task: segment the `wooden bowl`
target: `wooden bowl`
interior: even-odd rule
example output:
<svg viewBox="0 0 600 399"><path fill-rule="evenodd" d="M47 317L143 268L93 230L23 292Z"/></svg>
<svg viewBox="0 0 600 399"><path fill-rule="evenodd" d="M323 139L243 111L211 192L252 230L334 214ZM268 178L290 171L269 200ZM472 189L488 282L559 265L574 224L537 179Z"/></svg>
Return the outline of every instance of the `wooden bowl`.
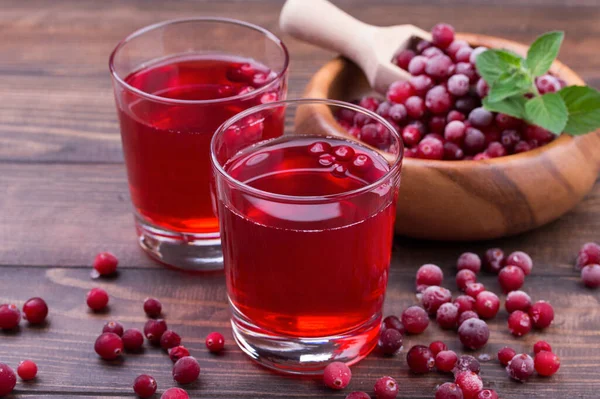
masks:
<svg viewBox="0 0 600 399"><path fill-rule="evenodd" d="M396 233L406 236L439 240L476 240L491 239L525 232L555 220L575 206L592 189L600 170L600 130L586 135L573 137L562 135L549 144L528 152L482 161L436 161L407 158L403 161L402 180L397 208ZM372 91L362 71L354 64L343 58L336 58L326 64L314 75L304 93L306 98L324 98L349 101ZM335 120L329 108L325 106L316 106L301 116L304 122L318 123L322 126L328 126L329 133L342 137L347 133ZM515 42L493 37L461 33L458 38L466 40L472 45L508 49L525 56L528 47ZM559 61L555 61L550 71L565 80L569 85L583 85L583 81L577 74Z"/></svg>

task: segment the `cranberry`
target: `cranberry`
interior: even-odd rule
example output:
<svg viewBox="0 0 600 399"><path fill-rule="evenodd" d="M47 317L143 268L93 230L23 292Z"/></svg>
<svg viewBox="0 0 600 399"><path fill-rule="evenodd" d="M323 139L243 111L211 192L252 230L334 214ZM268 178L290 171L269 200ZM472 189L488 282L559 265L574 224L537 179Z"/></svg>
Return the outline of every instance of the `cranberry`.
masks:
<svg viewBox="0 0 600 399"><path fill-rule="evenodd" d="M456 375L460 374L459 373L467 371L472 372L479 374L481 369L480 362L474 357L470 355L461 355L458 359L456 363L455 367L452 372Z"/></svg>
<svg viewBox="0 0 600 399"><path fill-rule="evenodd" d="M473 65L467 62L458 62L456 65L455 70L455 74L460 74L464 75L468 77L470 83L476 83L476 82L479 77ZM477 106L472 106L471 109L475 108Z"/></svg>
<svg viewBox="0 0 600 399"><path fill-rule="evenodd" d="M486 251L484 257L484 265L487 270L491 272L498 273L505 264L505 258L504 253L501 249L497 248L491 248Z"/></svg>
<svg viewBox="0 0 600 399"><path fill-rule="evenodd" d="M425 310L418 306L412 306L403 311L402 316L401 315L402 322L407 332L413 334L419 334L423 332L428 327L429 323L429 318Z"/></svg>
<svg viewBox="0 0 600 399"><path fill-rule="evenodd" d="M538 90L540 94L553 93L558 91L561 89L561 85L558 79L551 75L547 74L536 78L535 82Z"/></svg>
<svg viewBox="0 0 600 399"><path fill-rule="evenodd" d="M485 146L485 135L479 130L475 128L470 127L466 129L465 133L463 149L464 149L465 153L472 155L476 154L483 150Z"/></svg>
<svg viewBox="0 0 600 399"><path fill-rule="evenodd" d="M541 351L535 355L534 364L535 369L539 375L546 377L552 376L557 372L560 367L560 359L553 353L549 351Z"/></svg>
<svg viewBox="0 0 600 399"><path fill-rule="evenodd" d="M509 315L508 322L508 327L510 332L515 336L519 337L525 335L531 331L532 325L531 320L528 314L520 310L516 310Z"/></svg>
<svg viewBox="0 0 600 399"><path fill-rule="evenodd" d="M516 130L510 129L509 130L505 130L501 132L500 142L506 152L513 152L517 143L520 141L521 137L519 133Z"/></svg>
<svg viewBox="0 0 600 399"><path fill-rule="evenodd" d="M475 310L481 318L488 319L495 317L498 312L500 305L499 299L497 295L490 291L483 291L476 296L476 300L474 308Z"/></svg>
<svg viewBox="0 0 600 399"><path fill-rule="evenodd" d="M391 106L389 110L388 115L391 120L396 123L403 123L407 116L407 111L405 106L401 104L395 104Z"/></svg>
<svg viewBox="0 0 600 399"><path fill-rule="evenodd" d="M156 380L152 377L148 375L143 374L139 376L134 380L133 388L134 392L141 398L151 398L157 390L157 385Z"/></svg>
<svg viewBox="0 0 600 399"><path fill-rule="evenodd" d="M547 302L543 301L539 301L533 304L529 310L529 315L535 328L542 329L549 327L554 319L554 311L552 306Z"/></svg>
<svg viewBox="0 0 600 399"><path fill-rule="evenodd" d="M577 257L576 264L576 268L580 269L584 266L591 264L600 264L600 245L590 242L583 245L580 249Z"/></svg>
<svg viewBox="0 0 600 399"><path fill-rule="evenodd" d="M349 385L352 376L350 368L344 363L340 362L334 362L327 365L324 370L323 377L323 381L326 386L332 389L339 390L343 389Z"/></svg>
<svg viewBox="0 0 600 399"><path fill-rule="evenodd" d="M135 328L131 328L124 331L122 337L122 339L125 350L132 352L139 351L142 347L144 339L141 331Z"/></svg>
<svg viewBox="0 0 600 399"><path fill-rule="evenodd" d="M502 130L517 129L521 126L522 122L521 120L513 117L509 115L501 113L497 113L495 117L495 121L497 126Z"/></svg>
<svg viewBox="0 0 600 399"><path fill-rule="evenodd" d="M454 59L456 62L460 62L469 63L470 66L469 60L473 50L470 46L465 46L461 48L455 53Z"/></svg>
<svg viewBox="0 0 600 399"><path fill-rule="evenodd" d="M377 114L383 117L388 117L389 115L389 111L391 107L391 103L386 101L384 102L382 102L378 107L376 111ZM402 104L398 104L396 105L400 105Z"/></svg>
<svg viewBox="0 0 600 399"><path fill-rule="evenodd" d="M212 332L206 337L205 344L207 348L208 348L210 352L217 353L221 352L224 348L225 342L223 335L217 332Z"/></svg>
<svg viewBox="0 0 600 399"><path fill-rule="evenodd" d="M439 266L432 264L423 264L418 270L416 274L416 282L417 290L421 291L430 286L438 286L442 284L443 278L443 272ZM423 289L418 289L421 287Z"/></svg>
<svg viewBox="0 0 600 399"><path fill-rule="evenodd" d="M509 292L506 298L505 307L508 313L511 313L517 310L521 310L522 311L527 312L531 306L531 300L530 296L526 293L522 291L518 290L519 291L515 291Z"/></svg>
<svg viewBox="0 0 600 399"><path fill-rule="evenodd" d="M479 349L487 343L490 334L488 326L483 320L472 318L463 322L458 329L459 338L462 344L466 347L474 350Z"/></svg>
<svg viewBox="0 0 600 399"><path fill-rule="evenodd" d="M498 395L496 392L496 391L490 389L486 389L481 391L480 391L477 396L476 399L498 399Z"/></svg>
<svg viewBox="0 0 600 399"><path fill-rule="evenodd" d="M443 55L444 55L444 52L438 48L436 47L429 47L423 51L421 55L425 56L425 57L430 59L436 56Z"/></svg>
<svg viewBox="0 0 600 399"><path fill-rule="evenodd" d="M459 315L459 311L457 306L451 303L444 303L438 308L436 316L436 320L439 326L444 329L452 329L456 328L458 320Z"/></svg>
<svg viewBox="0 0 600 399"><path fill-rule="evenodd" d="M507 154L506 150L502 144L497 141L493 141L488 144L488 145L486 152L491 158L495 158L504 156Z"/></svg>
<svg viewBox="0 0 600 399"><path fill-rule="evenodd" d="M499 283L502 288L504 293L506 293L520 289L524 283L525 275L522 269L516 266L506 266L499 271L498 279Z"/></svg>
<svg viewBox="0 0 600 399"><path fill-rule="evenodd" d="M459 315L465 312L466 311L472 311L474 307L475 301L475 299L467 295L460 295L452 302L457 306Z"/></svg>
<svg viewBox="0 0 600 399"><path fill-rule="evenodd" d="M425 107L425 103L421 97L413 96L408 98L404 104L406 108L408 116L414 119L420 119L424 115L426 110Z"/></svg>
<svg viewBox="0 0 600 399"><path fill-rule="evenodd" d="M455 382L462 390L464 399L476 399L478 394L483 388L483 383L481 377L477 374L473 372L469 371L464 371L456 375Z"/></svg>
<svg viewBox="0 0 600 399"><path fill-rule="evenodd" d="M190 356L190 352L185 347L180 345L172 348L168 350L169 357L173 363L175 363L180 359L184 357Z"/></svg>
<svg viewBox="0 0 600 399"><path fill-rule="evenodd" d="M511 360L506 368L506 370L509 376L517 381L524 382L530 378L533 374L534 370L534 361L529 355L525 354L518 354Z"/></svg>
<svg viewBox="0 0 600 399"><path fill-rule="evenodd" d="M458 322L458 326L462 325L465 321L470 319L472 318L479 319L479 315L475 312L470 310L468 310L463 312L459 315Z"/></svg>
<svg viewBox="0 0 600 399"><path fill-rule="evenodd" d="M189 399L189 396L186 391L180 388L171 388L167 390L162 394L160 399Z"/></svg>
<svg viewBox="0 0 600 399"><path fill-rule="evenodd" d="M162 335L160 339L160 344L161 348L168 351L170 349L179 346L181 343L181 338L178 334L171 330L166 330Z"/></svg>
<svg viewBox="0 0 600 399"><path fill-rule="evenodd" d="M332 172L331 170L332 175L337 177L342 178L346 176L347 168L344 164L334 164L333 167Z"/></svg>
<svg viewBox="0 0 600 399"><path fill-rule="evenodd" d="M122 324L118 322L114 321L111 321L106 323L103 327L102 331L103 333L110 332L114 333L121 337L123 336L124 332L124 328Z"/></svg>
<svg viewBox="0 0 600 399"><path fill-rule="evenodd" d="M437 387L435 397L435 399L464 399L463 393L460 387L453 383L447 382Z"/></svg>
<svg viewBox="0 0 600 399"><path fill-rule="evenodd" d="M431 286L423 291L421 299L422 304L424 309L430 314L434 315L442 304L452 301L451 292L447 289L442 287L436 286Z"/></svg>
<svg viewBox="0 0 600 399"><path fill-rule="evenodd" d="M8 305L3 303L0 307L0 329L9 330L13 329L17 327L21 319L21 314L18 308L13 304Z"/></svg>
<svg viewBox="0 0 600 399"><path fill-rule="evenodd" d="M479 128L483 128L491 125L494 118L493 114L482 107L473 109L470 113L468 120L475 127Z"/></svg>
<svg viewBox="0 0 600 399"><path fill-rule="evenodd" d="M415 51L408 49L404 49L406 50L403 50L395 56L394 61L395 64L404 69L407 70L410 62L416 55Z"/></svg>
<svg viewBox="0 0 600 399"><path fill-rule="evenodd" d="M25 360L20 362L17 368L17 372L20 378L24 381L28 381L32 380L36 377L38 370L36 363L30 360Z"/></svg>
<svg viewBox="0 0 600 399"><path fill-rule="evenodd" d="M440 352L448 350L448 348L446 344L442 341L434 341L429 344L429 348L434 356L435 356Z"/></svg>
<svg viewBox="0 0 600 399"><path fill-rule="evenodd" d="M421 97L425 96L428 91L433 87L433 80L429 76L425 75L417 75L419 76L414 76L410 78L409 82L414 89L417 96L421 96Z"/></svg>
<svg viewBox="0 0 600 399"><path fill-rule="evenodd" d="M318 161L321 166L328 167L334 164L335 160L335 158L330 154L324 154L320 156Z"/></svg>
<svg viewBox="0 0 600 399"><path fill-rule="evenodd" d="M479 273L481 269L481 261L480 257L476 254L471 252L465 252L458 257L457 264L457 268L460 272L460 270L467 269L475 273Z"/></svg>
<svg viewBox="0 0 600 399"><path fill-rule="evenodd" d="M459 111L465 114L469 114L472 110L480 105L480 101L476 98L471 96L464 96L459 98L458 98L455 103L455 108Z"/></svg>
<svg viewBox="0 0 600 399"><path fill-rule="evenodd" d="M435 357L435 365L438 370L442 372L451 372L454 368L458 359L457 354L453 351L445 350L438 353Z"/></svg>
<svg viewBox="0 0 600 399"><path fill-rule="evenodd" d="M435 114L446 114L450 109L452 107L453 99L444 86L438 85L429 90L426 95L425 104L430 111Z"/></svg>
<svg viewBox="0 0 600 399"><path fill-rule="evenodd" d="M434 138L425 138L417 145L417 156L422 159L440 160L443 159L444 151L443 143L439 140Z"/></svg>
<svg viewBox="0 0 600 399"><path fill-rule="evenodd" d="M392 355L398 351L402 346L403 341L403 337L401 333L397 330L390 328L391 329L386 329L381 332L378 343L378 348L380 352L386 355Z"/></svg>
<svg viewBox="0 0 600 399"><path fill-rule="evenodd" d="M17 381L16 376L13 370L7 365L3 363L0 363L0 397L10 394L13 390L15 386Z"/></svg>
<svg viewBox="0 0 600 399"><path fill-rule="evenodd" d="M485 152L484 152L476 154L473 158L473 160L477 161L491 159L491 157Z"/></svg>
<svg viewBox="0 0 600 399"><path fill-rule="evenodd" d="M152 319L147 321L144 327L144 334L147 339L154 345L159 345L161 338L165 331L167 331L167 326L166 322L162 319L158 319L156 320Z"/></svg>
<svg viewBox="0 0 600 399"><path fill-rule="evenodd" d="M337 160L342 161L347 161L351 160L354 156L355 154L354 150L350 147L345 145L341 145L333 148L333 154Z"/></svg>
<svg viewBox="0 0 600 399"><path fill-rule="evenodd" d="M499 350L497 355L498 359L503 366L507 366L516 354L515 350L509 347L505 347Z"/></svg>
<svg viewBox="0 0 600 399"><path fill-rule="evenodd" d="M116 273L118 264L118 258L112 254L108 252L103 252L96 255L93 264L94 269L102 276L111 275Z"/></svg>
<svg viewBox="0 0 600 399"><path fill-rule="evenodd" d="M456 282L457 286L460 290L465 291L467 287L467 285L472 283L476 283L477 279L477 278L476 274L472 271L468 269L462 269L457 273L456 278Z"/></svg>
<svg viewBox="0 0 600 399"><path fill-rule="evenodd" d="M533 125L529 125L525 131L525 137L528 141L532 140L536 140L540 143L547 143L553 140L554 136L551 132L541 127Z"/></svg>
<svg viewBox="0 0 600 399"><path fill-rule="evenodd" d="M360 106L373 112L375 112L378 107L380 103L380 101L374 97L366 96L360 100L359 105Z"/></svg>
<svg viewBox="0 0 600 399"><path fill-rule="evenodd" d="M172 372L174 380L180 384L189 384L197 380L200 373L200 366L195 358L190 356L186 356L181 358L174 364Z"/></svg>
<svg viewBox="0 0 600 399"><path fill-rule="evenodd" d="M327 153L329 153L331 149L331 145L326 142L318 141L311 144L308 148L309 154L317 156ZM160 310L162 310L162 305L156 299L148 298L145 303L143 307L146 307L146 302L149 301L154 301L158 302L160 308L157 315L152 316L157 318L160 314ZM151 312L154 314L156 312ZM152 308L152 305L149 306Z"/></svg>
<svg viewBox="0 0 600 399"><path fill-rule="evenodd" d="M364 142L368 144L377 148L383 149L387 147L389 143L389 133L383 125L379 123L373 123L371 124L364 125L361 129L359 137ZM337 158L341 161L346 161L343 159ZM346 156L344 154L344 159Z"/></svg>
<svg viewBox="0 0 600 399"><path fill-rule="evenodd" d="M366 124L372 123L372 118L363 113L356 112L354 119L354 125L361 127L365 125Z"/></svg>
<svg viewBox="0 0 600 399"><path fill-rule="evenodd" d="M31 324L42 324L45 320L48 314L48 307L45 301L41 298L36 297L30 299L26 301L23 307L24 318Z"/></svg>
<svg viewBox="0 0 600 399"><path fill-rule="evenodd" d="M120 356L124 348L122 339L116 334L110 332L101 334L96 340L94 348L96 352L99 356L105 360L114 360Z"/></svg>
<svg viewBox="0 0 600 399"><path fill-rule="evenodd" d="M440 23L433 27L432 32L432 41L434 45L440 48L447 48L454 40L454 28L448 24Z"/></svg>
<svg viewBox="0 0 600 399"><path fill-rule="evenodd" d="M509 255L506 259L506 265L513 265L519 267L523 272L525 276L530 275L533 265L531 257L526 253L522 251L515 251Z"/></svg>
<svg viewBox="0 0 600 399"><path fill-rule="evenodd" d="M446 117L444 116L435 115L430 118L428 125L430 132L435 133L440 135L440 139L444 139L442 135L445 129L446 123Z"/></svg>
<svg viewBox="0 0 600 399"><path fill-rule="evenodd" d="M340 121L344 121L352 125L354 122L354 118L356 114L356 112L350 109L346 108L340 108L337 113L337 117Z"/></svg>
<svg viewBox="0 0 600 399"><path fill-rule="evenodd" d="M386 95L388 100L393 103L400 104L404 104L407 99L412 96L416 94L414 89L410 83L406 81L399 81L392 83L389 87Z"/></svg>
<svg viewBox="0 0 600 399"><path fill-rule="evenodd" d="M394 329L398 331L402 334L403 334L407 331L406 330L404 326L398 317L391 315L384 318L382 328L385 329Z"/></svg>
<svg viewBox="0 0 600 399"><path fill-rule="evenodd" d="M551 348L550 344L545 341L539 341L535 343L533 348L534 350L534 354L538 354L539 352L544 351L552 352L552 348Z"/></svg>
<svg viewBox="0 0 600 399"><path fill-rule="evenodd" d="M466 47L470 48L469 43L464 40L455 40L445 49L446 53L452 57L455 57L457 52L461 49L461 48Z"/></svg>
<svg viewBox="0 0 600 399"><path fill-rule="evenodd" d="M450 77L447 84L449 93L456 96L462 96L466 95L469 91L470 84L469 83L469 79L466 75L462 74L457 74Z"/></svg>
<svg viewBox="0 0 600 399"><path fill-rule="evenodd" d="M368 396L370 395L363 391L356 391L352 392L345 397L345 399L372 399Z"/></svg>
<svg viewBox="0 0 600 399"><path fill-rule="evenodd" d="M106 308L109 301L109 297L106 291L100 288L94 288L88 292L87 297L87 304L89 308L95 311L100 311Z"/></svg>
<svg viewBox="0 0 600 399"><path fill-rule="evenodd" d="M444 143L444 159L449 160L459 160L463 159L464 155L464 154L463 150L456 144L448 141Z"/></svg>
<svg viewBox="0 0 600 399"><path fill-rule="evenodd" d="M404 143L408 146L413 146L418 144L421 139L421 131L416 126L412 125L408 125L403 128L401 135Z"/></svg>
<svg viewBox="0 0 600 399"><path fill-rule="evenodd" d="M417 345L412 347L409 351L407 355L407 362L408 366L413 373L420 374L426 373L433 370L435 364L435 360L433 354L429 348L425 346L421 345Z"/></svg>
<svg viewBox="0 0 600 399"><path fill-rule="evenodd" d="M464 123L460 121L451 121L445 126L444 133L444 138L447 140L457 144L461 144L463 142L466 130Z"/></svg>
<svg viewBox="0 0 600 399"><path fill-rule="evenodd" d="M600 265L596 264L591 264L584 266L581 270L581 277L584 285L590 288L596 288L600 287Z"/></svg>
<svg viewBox="0 0 600 399"><path fill-rule="evenodd" d="M480 78L477 82L476 87L476 91L477 95L481 98L483 98L487 96L489 92L489 86L486 81L482 78Z"/></svg>
<svg viewBox="0 0 600 399"><path fill-rule="evenodd" d="M395 399L397 396L399 391L399 387L397 383L393 378L388 376L385 376L378 379L375 384L374 389L376 399Z"/></svg>
<svg viewBox="0 0 600 399"><path fill-rule="evenodd" d="M464 122L466 119L465 115L462 113L456 110L452 110L448 113L447 118L447 122L449 123L453 121L457 121Z"/></svg>
<svg viewBox="0 0 600 399"><path fill-rule="evenodd" d="M454 71L455 67L453 62L451 58L444 54L433 54L427 61L425 68L425 73L432 78L436 80L443 80L449 77Z"/></svg>
<svg viewBox="0 0 600 399"><path fill-rule="evenodd" d="M416 55L418 56L413 57L409 63L408 68L409 73L414 76L425 74L425 70L428 60L429 59L425 57L420 55Z"/></svg>
<svg viewBox="0 0 600 399"><path fill-rule="evenodd" d="M530 151L532 148L528 142L523 141L519 141L515 146L514 151L516 153L520 153Z"/></svg>
<svg viewBox="0 0 600 399"><path fill-rule="evenodd" d="M469 296L476 298L478 294L484 291L485 291L485 286L481 283L475 282L471 282L473 283L468 283L466 284L465 293Z"/></svg>

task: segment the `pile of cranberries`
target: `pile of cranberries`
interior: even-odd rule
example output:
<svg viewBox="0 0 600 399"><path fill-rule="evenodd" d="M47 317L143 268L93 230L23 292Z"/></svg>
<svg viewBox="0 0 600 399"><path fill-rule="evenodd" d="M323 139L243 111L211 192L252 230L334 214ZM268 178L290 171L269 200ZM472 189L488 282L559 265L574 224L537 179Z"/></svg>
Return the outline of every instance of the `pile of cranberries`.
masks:
<svg viewBox="0 0 600 399"><path fill-rule="evenodd" d="M483 47L472 48L466 41L454 38L454 29L446 24L437 24L432 31L432 41L421 41L412 49L405 49L396 55L393 62L413 75L409 81L398 81L389 86L384 100L371 96L364 97L358 101L359 105L384 117L400 134L406 147L405 156L433 160L481 160L529 151L552 141L555 136L550 132L538 126L528 125L523 121L504 114L488 112L481 105L481 100L486 96L489 89L485 81L478 75L475 64L477 56L487 48ZM376 148L385 149L391 144L388 132L381 125L363 114L344 109L337 116L337 120L351 135ZM551 75L545 75L535 80L540 93L556 92L564 86L565 82Z"/></svg>
<svg viewBox="0 0 600 399"><path fill-rule="evenodd" d="M581 278L584 285L590 288L596 288L600 287L600 246L596 243L590 242L583 245L579 251L576 261L575 268L581 272Z"/></svg>

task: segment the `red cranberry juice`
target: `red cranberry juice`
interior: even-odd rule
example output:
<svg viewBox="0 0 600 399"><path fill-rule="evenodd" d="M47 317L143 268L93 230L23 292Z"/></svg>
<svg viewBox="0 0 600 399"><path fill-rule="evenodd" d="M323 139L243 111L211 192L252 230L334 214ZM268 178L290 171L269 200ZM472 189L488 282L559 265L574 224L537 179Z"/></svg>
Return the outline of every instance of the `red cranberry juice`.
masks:
<svg viewBox="0 0 600 399"><path fill-rule="evenodd" d="M129 92L117 96L124 152L133 204L139 214L152 223L170 230L206 234L218 234L218 221L213 211L209 186L211 173L210 156L210 145L211 137L221 123L243 110L262 102L275 100L285 92L284 83L270 92L259 91L254 96L251 92L275 79L275 75L264 66L252 60L215 54L208 56L191 56L172 58L158 64L151 65L132 74L125 79L128 84L142 91L165 99L151 99ZM168 102L168 99L181 100L223 100L204 103ZM245 96L226 100L241 93L250 93Z"/></svg>
<svg viewBox="0 0 600 399"><path fill-rule="evenodd" d="M219 201L222 224L222 238L225 268L230 299L237 310L259 328L276 333L302 337L327 336L345 332L362 325L380 314L387 282L395 214L396 189L389 183L357 196L341 198L327 203L276 201L249 196L234 190L226 202ZM364 147L341 140L297 136L271 140L233 158L225 167L226 171L237 180L262 191L289 196L318 196L338 194L362 188L378 180L389 170L389 166L379 155Z"/></svg>

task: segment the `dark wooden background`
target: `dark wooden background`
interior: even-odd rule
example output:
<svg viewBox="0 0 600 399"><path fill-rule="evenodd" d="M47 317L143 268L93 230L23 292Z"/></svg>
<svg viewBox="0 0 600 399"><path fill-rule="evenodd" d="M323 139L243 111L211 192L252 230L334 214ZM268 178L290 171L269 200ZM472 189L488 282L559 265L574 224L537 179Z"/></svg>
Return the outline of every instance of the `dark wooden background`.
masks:
<svg viewBox="0 0 600 399"><path fill-rule="evenodd" d="M201 379L190 388L192 398L346 397L344 393L329 393L314 379L279 376L251 363L231 341L223 277L220 273L192 278L163 268L146 258L135 242L127 186L107 64L108 55L117 42L135 29L162 20L187 16L216 15L245 19L278 32L277 20L282 1L225 1L0 0L0 301L21 304L32 295L46 297L51 309L49 326L37 329L22 327L18 333L0 333L0 361L14 366L25 357L37 361L41 371L36 382L18 385L12 398L105 398L132 397L131 384L136 375L147 372L156 378L161 391L172 385L170 360L160 350L150 349L142 355L127 355L122 363L101 362L93 351L93 343L105 320L116 319L131 327L141 327L145 320L140 304L149 295L162 299L169 325L181 333L185 343L202 364ZM413 289L415 269L422 263L433 262L445 267L449 287L456 257L466 249L480 252L491 246L529 251L536 264L524 288L536 299L550 300L557 309L556 323L547 331L516 340L508 334L504 310L492 324L491 342L480 353L494 354L505 343L527 352L540 337L549 341L563 361L560 372L551 379L534 378L525 385L510 381L495 360L483 365L485 384L498 390L501 398L600 398L600 329L599 292L584 289L572 269L573 258L582 242L600 239L600 184L584 201L562 219L536 231L516 237L486 243L458 244L425 242L396 238L385 312L397 314L415 301ZM562 29L568 33L560 57L592 85L600 88L600 1L590 0L463 0L393 1L337 0L337 4L367 22L384 25L410 22L427 29L440 20L453 23L458 30L501 36L529 43L545 30ZM378 376L391 375L400 382L401 398L433 398L435 386L449 379L443 374L415 377L408 373L403 354L389 360L374 354L353 368L352 390L370 390ZM284 37L292 55L290 97L299 96L308 79L332 54ZM109 249L121 258L121 272L117 279L99 282L89 279L90 264L96 252ZM104 286L112 296L110 314L90 315L84 301L86 291L95 286ZM432 326L425 334L406 338L405 347L442 338L454 349L461 350L455 335ZM229 340L224 356L209 356L203 347L203 337L212 330L222 331ZM487 276L482 281L498 292L494 277Z"/></svg>

